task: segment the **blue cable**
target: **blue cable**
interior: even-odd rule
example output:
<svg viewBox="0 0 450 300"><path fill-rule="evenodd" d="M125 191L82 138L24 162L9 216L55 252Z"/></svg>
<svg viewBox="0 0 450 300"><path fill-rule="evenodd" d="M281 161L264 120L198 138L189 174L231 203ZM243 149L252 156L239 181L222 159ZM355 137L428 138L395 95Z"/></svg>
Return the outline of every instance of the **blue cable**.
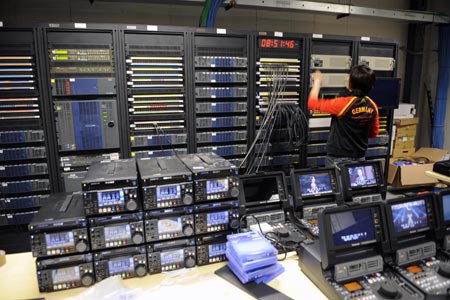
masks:
<svg viewBox="0 0 450 300"><path fill-rule="evenodd" d="M208 16L206 24L207 29L208 28L212 27L211 24L212 15L214 10L214 8L218 0L212 0L211 6L209 12L208 11Z"/></svg>
<svg viewBox="0 0 450 300"><path fill-rule="evenodd" d="M211 27L214 27L215 25L215 21L217 13L224 1L225 0L218 0L217 4L214 11L212 18Z"/></svg>
<svg viewBox="0 0 450 300"><path fill-rule="evenodd" d="M449 88L450 66L450 25L441 25L439 29L439 69L435 105L435 114L432 135L432 148L444 148L444 139L445 137L444 133L446 110L447 97Z"/></svg>

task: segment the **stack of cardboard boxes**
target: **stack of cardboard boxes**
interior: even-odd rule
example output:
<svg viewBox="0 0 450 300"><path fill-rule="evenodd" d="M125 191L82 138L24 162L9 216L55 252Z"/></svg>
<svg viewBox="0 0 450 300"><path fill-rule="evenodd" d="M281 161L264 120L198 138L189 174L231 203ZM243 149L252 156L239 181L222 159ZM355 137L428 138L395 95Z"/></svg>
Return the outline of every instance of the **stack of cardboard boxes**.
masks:
<svg viewBox="0 0 450 300"><path fill-rule="evenodd" d="M387 181L388 184L395 188L408 188L427 185L432 185L437 184L438 180L427 175L426 172L433 169L433 163L442 159L448 151L447 150L432 148L420 148L416 153L415 143L419 118L414 117L415 109L413 104L400 104L399 109L394 110L394 124L392 134L391 156Z"/></svg>
<svg viewBox="0 0 450 300"><path fill-rule="evenodd" d="M417 129L417 125L420 119L415 117L413 118L395 119L394 122L395 126L395 130L393 130L393 137L392 150L391 154L392 158L407 157L412 155L415 151L415 140Z"/></svg>

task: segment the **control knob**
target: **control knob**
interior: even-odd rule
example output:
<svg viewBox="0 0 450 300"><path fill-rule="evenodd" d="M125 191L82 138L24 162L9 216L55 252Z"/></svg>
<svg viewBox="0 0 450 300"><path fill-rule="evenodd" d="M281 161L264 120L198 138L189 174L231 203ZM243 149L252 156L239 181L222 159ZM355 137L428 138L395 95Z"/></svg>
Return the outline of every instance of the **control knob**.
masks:
<svg viewBox="0 0 450 300"><path fill-rule="evenodd" d="M185 236L189 236L193 235L194 230L191 224L188 224L183 226L183 233Z"/></svg>
<svg viewBox="0 0 450 300"><path fill-rule="evenodd" d="M230 193L231 197L236 198L239 196L239 189L236 187L232 187L230 191Z"/></svg>
<svg viewBox="0 0 450 300"><path fill-rule="evenodd" d="M132 240L134 244L141 244L143 241L143 237L142 233L138 232L137 232L133 235Z"/></svg>
<svg viewBox="0 0 450 300"><path fill-rule="evenodd" d="M185 266L188 268L194 267L195 265L195 261L194 257L190 256L189 255L186 259L185 257Z"/></svg>
<svg viewBox="0 0 450 300"><path fill-rule="evenodd" d="M377 293L379 293L387 298L393 299L397 298L400 293L399 292L397 286L394 282L390 281L385 281L380 284L380 286Z"/></svg>
<svg viewBox="0 0 450 300"><path fill-rule="evenodd" d="M82 286L89 286L93 284L94 280L93 275L89 273L82 275L81 282Z"/></svg>
<svg viewBox="0 0 450 300"><path fill-rule="evenodd" d="M442 277L450 278L450 264L446 263L440 263L437 271L439 275L444 276Z"/></svg>
<svg viewBox="0 0 450 300"><path fill-rule="evenodd" d="M127 202L126 207L128 211L135 211L137 208L137 202L135 200L131 200Z"/></svg>
<svg viewBox="0 0 450 300"><path fill-rule="evenodd" d="M183 199L184 206L185 205L189 205L193 203L193 199L192 195L188 194L186 194Z"/></svg>
<svg viewBox="0 0 450 300"><path fill-rule="evenodd" d="M231 219L230 226L232 229L237 229L239 226L239 220L235 219L233 219L232 221Z"/></svg>
<svg viewBox="0 0 450 300"><path fill-rule="evenodd" d="M138 277L142 277L146 275L147 272L146 269L145 265L141 264L140 264L135 267L135 271Z"/></svg>
<svg viewBox="0 0 450 300"><path fill-rule="evenodd" d="M82 239L83 240L80 240L76 243L75 248L77 252L83 252L87 251L88 247L88 244L86 240Z"/></svg>

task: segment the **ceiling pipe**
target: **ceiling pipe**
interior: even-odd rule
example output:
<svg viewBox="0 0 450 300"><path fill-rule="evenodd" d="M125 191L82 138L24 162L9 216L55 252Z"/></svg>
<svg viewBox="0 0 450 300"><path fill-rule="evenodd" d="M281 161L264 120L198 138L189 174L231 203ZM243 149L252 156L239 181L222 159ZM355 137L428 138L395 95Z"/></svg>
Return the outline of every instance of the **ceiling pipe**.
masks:
<svg viewBox="0 0 450 300"><path fill-rule="evenodd" d="M444 24L450 24L450 19L447 15L440 13L425 11L417 11L394 9L393 10L364 7L347 4L340 4L324 2L303 1L291 0L236 0L236 7L267 9L303 11L335 14L339 16L346 16L350 15L385 18L404 21L413 22ZM187 4L191 3L204 4L204 0L168 0L163 3ZM131 2L139 2L139 0L131 0Z"/></svg>

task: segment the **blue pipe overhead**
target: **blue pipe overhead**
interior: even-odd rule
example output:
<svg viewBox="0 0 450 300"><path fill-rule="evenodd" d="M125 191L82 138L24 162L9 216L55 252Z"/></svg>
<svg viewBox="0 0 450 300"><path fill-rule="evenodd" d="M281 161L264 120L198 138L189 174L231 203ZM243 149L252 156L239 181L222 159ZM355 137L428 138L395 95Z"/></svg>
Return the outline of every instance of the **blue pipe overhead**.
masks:
<svg viewBox="0 0 450 300"><path fill-rule="evenodd" d="M449 87L450 71L450 25L441 25L439 28L439 54L438 52L439 66L438 80L435 104L435 114L432 132L433 136L432 141L432 148L443 148L444 144L444 138L445 136L444 131L446 111L446 104Z"/></svg>

